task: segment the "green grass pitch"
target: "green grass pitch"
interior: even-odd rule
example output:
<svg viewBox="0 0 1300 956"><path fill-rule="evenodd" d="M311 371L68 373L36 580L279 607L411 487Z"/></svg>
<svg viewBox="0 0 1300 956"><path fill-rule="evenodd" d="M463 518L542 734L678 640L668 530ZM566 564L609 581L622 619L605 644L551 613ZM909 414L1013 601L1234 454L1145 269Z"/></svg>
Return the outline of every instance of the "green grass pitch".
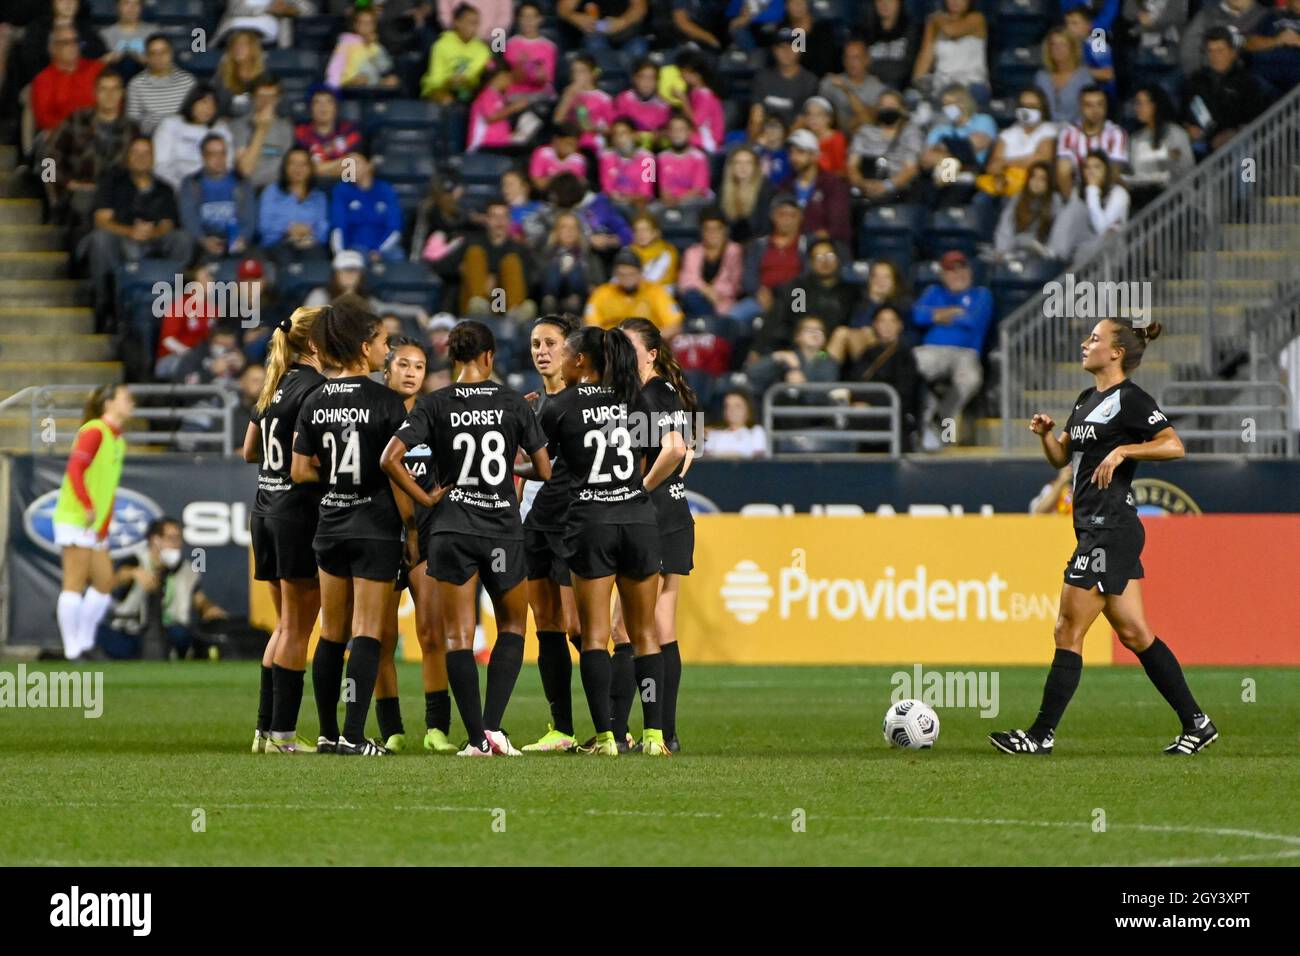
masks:
<svg viewBox="0 0 1300 956"><path fill-rule="evenodd" d="M679 726L686 753L665 761L630 755L613 760L551 755L477 761L430 756L418 748L424 716L417 667L400 666L406 731L417 748L389 760L251 756L257 673L255 663L105 664L103 716L92 720L70 710L0 709L0 865L378 865L497 864L1094 865L1224 863L1294 865L1300 858L1300 763L1295 755L1300 714L1300 669L1189 668L1189 681L1223 735L1206 753L1189 760L1159 754L1177 730L1176 720L1138 668L1090 668L1062 726L1055 756L1029 760L999 755L985 741L986 732L1031 721L1045 674L1042 668L1002 668L999 717L982 720L976 710L940 709L943 730L935 751L909 754L887 748L879 734L895 668L689 666L685 674ZM505 723L519 745L543 731L547 714L535 668L526 665ZM589 724L575 669L574 694L580 734ZM316 731L309 684L301 729ZM1256 702L1242 702L1244 678L1254 680Z"/></svg>

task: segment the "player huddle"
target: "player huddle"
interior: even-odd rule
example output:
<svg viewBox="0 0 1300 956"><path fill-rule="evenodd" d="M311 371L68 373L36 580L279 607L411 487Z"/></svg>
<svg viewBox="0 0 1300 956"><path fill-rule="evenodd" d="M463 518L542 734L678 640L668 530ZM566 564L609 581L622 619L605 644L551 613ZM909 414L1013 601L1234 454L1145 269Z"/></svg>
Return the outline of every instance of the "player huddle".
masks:
<svg viewBox="0 0 1300 956"><path fill-rule="evenodd" d="M273 332L265 385L244 443L244 459L260 463L251 528L256 580L268 582L278 619L264 658L255 752L383 756L405 746L394 663L400 590L410 589L421 651L426 715L425 749L468 756L519 756L501 725L522 664L529 605L537 627L539 672L553 718L546 734L523 750L614 755L631 750L660 757L677 750L676 705L681 669L674 625L679 578L692 570L694 529L682 479L691 457L689 421L696 400L657 327L634 318L615 329L580 328L571 316L546 315L534 323L530 346L545 391L527 398L491 379L496 346L492 331L480 322L463 321L450 332L453 384L421 396L427 356L415 340L389 337L364 299L344 295L326 307L298 310ZM318 613L322 631L311 663L320 730L314 747L297 733L309 638ZM481 699L474 646L480 586L491 599L498 628ZM595 735L580 745L572 717L570 641L579 649L581 678ZM468 740L460 750L450 740L450 700L454 697ZM633 697L642 700L643 734L637 743L627 729ZM377 740L364 736L372 699L380 729ZM516 479L526 479L527 518L522 520ZM345 701L343 726L336 717L341 693Z"/></svg>

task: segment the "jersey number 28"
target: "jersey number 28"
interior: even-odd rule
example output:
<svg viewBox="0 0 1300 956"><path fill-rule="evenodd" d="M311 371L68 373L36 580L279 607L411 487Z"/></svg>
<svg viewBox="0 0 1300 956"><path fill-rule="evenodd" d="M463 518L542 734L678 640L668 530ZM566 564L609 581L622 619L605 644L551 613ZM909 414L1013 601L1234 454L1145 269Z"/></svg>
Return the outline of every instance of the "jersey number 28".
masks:
<svg viewBox="0 0 1300 956"><path fill-rule="evenodd" d="M479 443L475 441L474 435L466 432L459 432L453 437L452 444L453 451L464 451L462 466L457 482L459 486L472 487L479 485L480 475L484 483L494 486L500 485L505 477L508 465L504 453L506 444L504 435L500 431L492 430L483 434L481 440L481 451L478 455L478 477L472 474L476 454L479 450Z"/></svg>

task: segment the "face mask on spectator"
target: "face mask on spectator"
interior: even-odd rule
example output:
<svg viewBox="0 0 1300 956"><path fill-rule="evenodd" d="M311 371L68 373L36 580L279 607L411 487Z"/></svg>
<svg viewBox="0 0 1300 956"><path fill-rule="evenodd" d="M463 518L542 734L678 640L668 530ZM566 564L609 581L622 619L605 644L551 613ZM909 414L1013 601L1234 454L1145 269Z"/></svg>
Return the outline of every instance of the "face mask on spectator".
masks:
<svg viewBox="0 0 1300 956"><path fill-rule="evenodd" d="M879 123L885 126L891 126L898 122L902 115L901 110L890 108L879 109L877 115Z"/></svg>
<svg viewBox="0 0 1300 956"><path fill-rule="evenodd" d="M961 119L962 111L960 105L953 103L948 103L943 106L942 111L944 115L950 122L955 123Z"/></svg>
<svg viewBox="0 0 1300 956"><path fill-rule="evenodd" d="M169 569L173 569L179 566L181 559L181 553L180 549L174 548L162 548L159 553L161 562L163 566Z"/></svg>
<svg viewBox="0 0 1300 956"><path fill-rule="evenodd" d="M1018 107L1015 114L1018 121L1023 125L1029 126L1037 124L1041 119L1041 112L1039 109L1026 107Z"/></svg>

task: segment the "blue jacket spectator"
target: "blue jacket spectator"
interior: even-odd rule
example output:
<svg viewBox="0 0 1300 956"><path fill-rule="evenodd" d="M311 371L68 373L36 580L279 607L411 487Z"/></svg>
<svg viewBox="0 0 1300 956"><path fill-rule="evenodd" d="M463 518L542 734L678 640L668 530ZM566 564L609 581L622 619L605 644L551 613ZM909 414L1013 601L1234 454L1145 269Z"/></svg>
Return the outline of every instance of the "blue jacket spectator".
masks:
<svg viewBox="0 0 1300 956"><path fill-rule="evenodd" d="M227 167L229 147L224 137L212 132L202 141L201 150L203 165L200 170L182 179L177 195L181 227L192 236L201 250L214 257L240 254L250 244L254 234L255 216L253 192L248 183Z"/></svg>
<svg viewBox="0 0 1300 956"><path fill-rule="evenodd" d="M282 161L278 181L267 186L261 194L258 213L258 229L261 245L280 262L295 258L327 258L330 223L328 202L324 193L312 187L313 168L308 150L296 146L288 152Z"/></svg>
<svg viewBox="0 0 1300 956"><path fill-rule="evenodd" d="M368 158L360 154L351 154L356 164L356 182L343 181L333 189L331 200L331 248L336 253L345 249L358 251L372 259L380 258L393 260L404 258L401 241L402 215L398 197L391 184L375 178L373 168Z"/></svg>
<svg viewBox="0 0 1300 956"><path fill-rule="evenodd" d="M924 332L923 345L951 346L982 351L993 316L993 298L989 288L971 286L969 265L963 265L966 277L964 286L952 280L958 270L952 267L956 257L952 252L944 256L944 280L926 288L913 308L913 323ZM957 253L963 264L966 258ZM957 310L947 314L943 310Z"/></svg>

